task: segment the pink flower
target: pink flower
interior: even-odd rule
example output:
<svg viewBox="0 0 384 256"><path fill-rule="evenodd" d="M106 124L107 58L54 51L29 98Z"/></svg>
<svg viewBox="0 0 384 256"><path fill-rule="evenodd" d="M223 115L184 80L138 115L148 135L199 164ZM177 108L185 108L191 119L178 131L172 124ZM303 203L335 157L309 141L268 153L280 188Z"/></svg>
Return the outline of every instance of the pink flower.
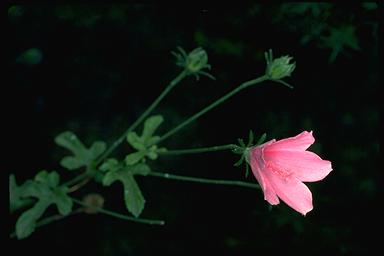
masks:
<svg viewBox="0 0 384 256"><path fill-rule="evenodd" d="M276 141L275 139L250 149L250 157L249 161L253 172L264 193L264 199L272 205L279 205L279 198L295 210L304 215L313 209L311 192L303 182L312 182L322 180L332 171L331 162L322 159L314 153L306 150L315 140L311 132L305 131L296 136Z"/></svg>

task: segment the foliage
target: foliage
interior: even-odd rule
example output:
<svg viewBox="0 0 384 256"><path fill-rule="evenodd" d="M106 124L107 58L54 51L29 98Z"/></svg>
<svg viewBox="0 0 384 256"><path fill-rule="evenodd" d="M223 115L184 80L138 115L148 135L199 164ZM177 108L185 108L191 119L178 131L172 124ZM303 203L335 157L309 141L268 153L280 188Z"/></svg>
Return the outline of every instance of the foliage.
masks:
<svg viewBox="0 0 384 256"><path fill-rule="evenodd" d="M20 207L23 203L23 201L29 198L35 198L37 200L32 207L21 214L16 223L16 234L19 239L27 237L34 231L38 220L40 219L46 210L51 204L55 204L59 213L62 215L67 215L71 212L73 203L71 199L67 194L68 188L65 186L59 186L60 179L58 173L54 171L50 172L43 170L36 174L34 180L28 180L20 186L17 186L14 174L10 176L10 207L12 211Z"/></svg>

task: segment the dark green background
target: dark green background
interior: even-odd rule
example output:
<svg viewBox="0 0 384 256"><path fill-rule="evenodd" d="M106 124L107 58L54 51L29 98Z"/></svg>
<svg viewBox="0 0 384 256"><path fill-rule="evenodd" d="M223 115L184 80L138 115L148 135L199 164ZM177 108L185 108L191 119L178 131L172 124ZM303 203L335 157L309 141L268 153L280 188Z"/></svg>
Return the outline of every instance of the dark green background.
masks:
<svg viewBox="0 0 384 256"><path fill-rule="evenodd" d="M135 120L181 70L175 64L170 52L180 46L189 51L200 45L207 51L216 82L203 77L198 83L190 76L167 96L154 113L164 115L165 122L160 129L161 134L243 82L261 76L265 70L264 51L273 48L275 56L288 54L294 57L297 67L291 78L285 79L295 87L293 91L276 83L266 82L242 92L163 143L169 149L198 147L234 143L239 138L246 138L250 129L259 135L266 132L269 139L279 139L296 135L304 130L313 130L317 142L310 148L324 159L332 161L333 172L321 182L307 184L313 193L314 210L304 217L282 203L270 210L261 192L244 188L215 186L164 180L153 177L137 179L147 201L142 217L164 219L167 224L162 227L132 223L102 215L76 215L38 229L31 237L21 241L12 240L10 244L14 252L102 255L152 255L162 253L180 254L201 253L211 249L218 255L275 253L279 252L311 255L327 253L344 254L371 252L377 243L373 234L381 220L379 211L382 201L380 194L383 183L382 175L378 172L379 132L378 90L379 80L380 26L378 17L383 7L373 3L341 5L307 3L271 5L250 3L239 6L190 6L186 2L184 6L132 4L128 5L29 5L9 6L8 10L12 87L16 94L10 106L14 117L13 128L14 135L9 160L9 172L15 174L19 184L42 169L57 170L65 181L74 175L60 168L58 162L66 152L54 144L53 138L62 131L73 130L87 145L99 138L110 144ZM222 179L244 179L244 168L232 167L238 158L228 151L188 156L164 157L150 164L154 170L192 176ZM79 198L89 192L102 193L106 200L106 208L126 213L123 203L121 185L115 184L107 188L95 184L90 184L74 195ZM131 149L124 144L114 156L122 157ZM35 47L40 55L24 56L27 50ZM249 182L257 182L250 175Z"/></svg>

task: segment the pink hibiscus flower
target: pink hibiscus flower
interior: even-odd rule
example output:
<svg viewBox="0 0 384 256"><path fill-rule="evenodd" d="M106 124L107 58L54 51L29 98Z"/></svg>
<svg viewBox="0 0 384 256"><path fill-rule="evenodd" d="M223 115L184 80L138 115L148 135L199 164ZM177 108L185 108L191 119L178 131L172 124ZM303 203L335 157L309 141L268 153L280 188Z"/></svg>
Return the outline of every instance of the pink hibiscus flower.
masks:
<svg viewBox="0 0 384 256"><path fill-rule="evenodd" d="M264 199L272 205L279 205L279 198L295 210L304 215L313 209L312 198L311 192L303 182L312 182L321 180L327 176L332 170L331 162L322 159L314 153L306 150L315 140L311 132L305 131L296 136L277 141L274 139L263 144L250 149L249 161L252 171L261 187L264 194Z"/></svg>

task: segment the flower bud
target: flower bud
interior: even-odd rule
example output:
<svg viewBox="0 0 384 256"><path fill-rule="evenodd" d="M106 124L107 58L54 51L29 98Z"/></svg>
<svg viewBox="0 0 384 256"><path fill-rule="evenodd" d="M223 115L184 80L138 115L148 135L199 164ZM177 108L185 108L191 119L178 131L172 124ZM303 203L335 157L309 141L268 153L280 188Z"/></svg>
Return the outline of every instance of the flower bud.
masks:
<svg viewBox="0 0 384 256"><path fill-rule="evenodd" d="M208 56L205 50L200 47L198 47L189 53L186 60L186 69L191 73L196 73L202 69L208 67L209 67L208 62Z"/></svg>
<svg viewBox="0 0 384 256"><path fill-rule="evenodd" d="M288 56L284 56L274 60L267 66L267 70L266 72L269 77L276 80L281 79L287 76L290 76L296 66L295 62L291 64L289 63L292 58Z"/></svg>
<svg viewBox="0 0 384 256"><path fill-rule="evenodd" d="M287 76L290 76L296 66L296 62L291 64L289 62L293 58L287 55L273 60L273 56L271 48L268 52L265 53L266 62L267 62L266 74L270 79L275 80L279 80Z"/></svg>
<svg viewBox="0 0 384 256"><path fill-rule="evenodd" d="M88 206L84 208L84 212L88 214L94 214L98 213L98 208L103 208L104 204L104 199L101 194L92 193L91 194L87 194L85 197L84 195L83 202Z"/></svg>

